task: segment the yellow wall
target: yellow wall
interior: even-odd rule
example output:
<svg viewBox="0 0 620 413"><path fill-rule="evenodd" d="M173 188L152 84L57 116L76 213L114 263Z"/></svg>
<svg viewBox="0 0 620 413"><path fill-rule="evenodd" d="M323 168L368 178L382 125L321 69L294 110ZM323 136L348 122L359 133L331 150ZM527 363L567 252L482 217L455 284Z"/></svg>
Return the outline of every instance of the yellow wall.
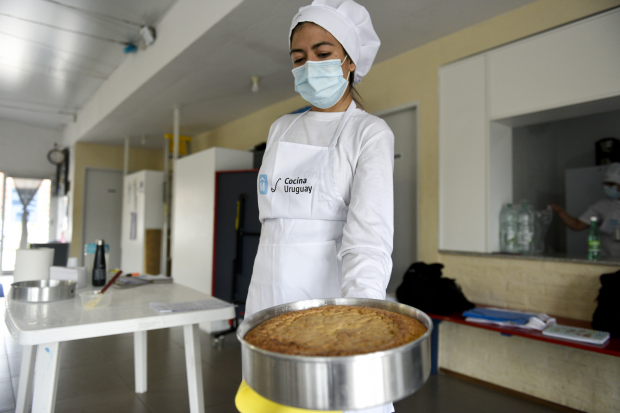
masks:
<svg viewBox="0 0 620 413"><path fill-rule="evenodd" d="M367 111L373 113L412 102L418 102L419 130L418 140L419 230L419 259L428 262L440 261L446 265L444 273L462 284L466 295L477 302L548 312L552 314L589 320L595 305L594 301L599 286L598 277L601 273L615 271L613 267L550 261L525 260L458 254L443 254L438 251L438 72L439 66L521 39L620 5L620 0L538 0L528 5L432 42L374 66L359 88ZM515 346L499 353L495 350L504 346L501 335L480 333L475 337L467 332L472 328L442 328L442 343L439 363L461 373L573 407L590 411L609 411L619 398L617 389L602 387L597 397L583 398L583 392L564 392L563 385L574 380L567 388L580 387L590 390L588 374L600 374L603 380L617 380L617 373L610 373L610 369L588 370L576 380L574 372L586 365L604 366L607 361L617 368L619 360L579 350L576 362L566 360L576 352L563 350L566 355L558 361L558 346L532 344L532 340L517 340ZM202 135L204 145L246 149L266 139L270 125L279 116L306 105L299 96L261 110ZM535 392L528 383L540 383L529 376L537 374L535 369L524 368L528 351L538 351L537 358L555 363L542 380L552 381L544 389L550 393ZM476 352L461 351L455 343L476 338L471 347L477 348ZM506 361L499 369L492 366L499 354ZM517 372L509 376L505 373L509 370Z"/></svg>
<svg viewBox="0 0 620 413"><path fill-rule="evenodd" d="M118 170L123 170L124 156L124 147L85 143L76 143L75 147L74 174L71 191L72 205L72 232L70 256L79 258L82 253L82 231L84 184L86 168L98 168ZM154 170L163 170L163 151L131 148L129 159L129 171L137 171L145 169Z"/></svg>

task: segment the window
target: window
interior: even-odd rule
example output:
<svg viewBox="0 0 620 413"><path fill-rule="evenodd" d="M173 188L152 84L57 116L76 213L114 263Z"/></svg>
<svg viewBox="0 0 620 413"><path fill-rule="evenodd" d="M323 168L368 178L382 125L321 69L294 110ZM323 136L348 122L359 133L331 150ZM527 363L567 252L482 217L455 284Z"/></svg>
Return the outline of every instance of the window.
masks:
<svg viewBox="0 0 620 413"><path fill-rule="evenodd" d="M22 234L22 225L23 207L13 178L0 174L0 187L3 194L0 206L2 221L2 232L0 262L2 272L14 270L16 250L19 248ZM27 229L28 233L27 243L49 243L51 184L51 179L37 180L32 179L27 181L41 181L39 188L27 207L28 215Z"/></svg>

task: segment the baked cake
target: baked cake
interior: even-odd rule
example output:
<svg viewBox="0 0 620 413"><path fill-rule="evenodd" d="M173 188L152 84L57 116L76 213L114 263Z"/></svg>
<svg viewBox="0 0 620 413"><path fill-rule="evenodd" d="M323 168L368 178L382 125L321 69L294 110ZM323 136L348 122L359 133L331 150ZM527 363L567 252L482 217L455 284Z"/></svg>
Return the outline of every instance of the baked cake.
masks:
<svg viewBox="0 0 620 413"><path fill-rule="evenodd" d="M359 306L331 305L286 313L265 321L246 334L245 341L265 350L294 355L313 356L340 356L362 354L394 348L415 340L426 332L426 328L416 319L390 311L375 308Z"/></svg>

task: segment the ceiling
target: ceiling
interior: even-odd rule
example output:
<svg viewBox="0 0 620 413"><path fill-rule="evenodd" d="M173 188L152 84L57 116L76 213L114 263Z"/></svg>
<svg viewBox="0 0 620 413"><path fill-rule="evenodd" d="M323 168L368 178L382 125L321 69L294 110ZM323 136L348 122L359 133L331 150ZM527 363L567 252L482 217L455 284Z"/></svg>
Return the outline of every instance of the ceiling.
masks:
<svg viewBox="0 0 620 413"><path fill-rule="evenodd" d="M90 0L0 0L0 118L9 119L36 126L60 129L73 120L76 113L125 58L122 43L138 41L140 26L115 20L123 19L142 25L156 25L175 0L142 0L136 1ZM73 8L88 10L88 14Z"/></svg>
<svg viewBox="0 0 620 413"><path fill-rule="evenodd" d="M126 136L138 140L145 134L151 147L163 144L161 136L172 129L172 105L181 105L181 132L190 135L211 129L294 95L287 39L290 21L299 8L310 0L245 0L225 16L141 85L128 97L81 135L78 140L120 144ZM80 115L80 110L127 57L123 52L125 42L139 42L139 25L157 26L177 1L169 0L0 0L0 118L52 129L63 129ZM382 61L446 35L522 6L534 0L357 0L370 11L375 29L383 42L375 62ZM260 92L251 93L251 76L260 76Z"/></svg>

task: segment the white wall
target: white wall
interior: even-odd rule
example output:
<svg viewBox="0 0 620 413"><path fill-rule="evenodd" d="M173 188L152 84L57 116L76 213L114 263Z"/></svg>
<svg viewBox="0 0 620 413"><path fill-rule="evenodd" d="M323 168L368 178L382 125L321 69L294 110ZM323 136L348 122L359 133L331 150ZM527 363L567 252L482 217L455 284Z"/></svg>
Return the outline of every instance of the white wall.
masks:
<svg viewBox="0 0 620 413"><path fill-rule="evenodd" d="M549 125L533 125L514 129L513 134L513 202L517 203L525 199L536 209L541 209L552 203L562 203L563 188L558 179L560 173L558 169L558 142L555 136L549 134Z"/></svg>
<svg viewBox="0 0 620 413"><path fill-rule="evenodd" d="M591 166L595 164L595 142L602 138L613 137L620 139L620 110L604 113L556 122L551 124L549 133L557 139L558 145L558 167L561 172L567 169L587 166ZM559 185L564 189L564 172L560 177Z"/></svg>
<svg viewBox="0 0 620 413"><path fill-rule="evenodd" d="M417 184L418 176L417 141L417 106L409 107L377 115L384 119L394 134L394 150L396 157L394 163L394 223L394 240L392 256L393 264L392 272L387 289L388 292L393 292L402 282L404 274L410 265L418 259L418 245L417 241L418 233L418 207Z"/></svg>
<svg viewBox="0 0 620 413"><path fill-rule="evenodd" d="M55 142L60 142L62 137L61 131L25 125L20 123L0 119L0 171L4 172L10 175L19 175L29 177L50 177L55 174L57 168L47 160L47 152L52 149Z"/></svg>

